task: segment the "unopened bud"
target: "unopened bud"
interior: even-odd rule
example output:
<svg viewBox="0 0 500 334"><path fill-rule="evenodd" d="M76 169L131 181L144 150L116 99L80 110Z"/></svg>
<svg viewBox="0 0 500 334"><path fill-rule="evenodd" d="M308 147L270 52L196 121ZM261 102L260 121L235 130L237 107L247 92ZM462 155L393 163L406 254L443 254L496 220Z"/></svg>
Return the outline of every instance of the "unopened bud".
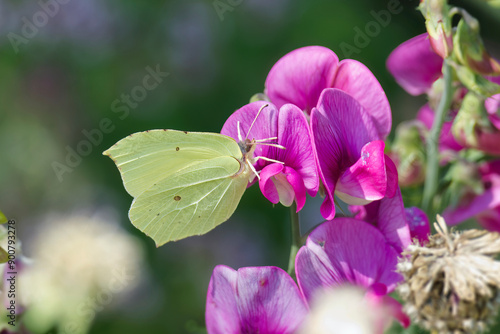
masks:
<svg viewBox="0 0 500 334"><path fill-rule="evenodd" d="M453 47L453 39L450 13L450 8L448 5L446 0L422 0L420 4L419 8L425 18L425 23L427 31L429 35L431 46L436 53L444 59L448 57L452 53Z"/></svg>
<svg viewBox="0 0 500 334"><path fill-rule="evenodd" d="M500 65L496 60L491 57L485 48L482 40L480 36L480 30L478 21L463 10L461 12L463 17L459 22L454 39L455 45L454 54L461 64L469 68L475 72L484 75L500 75Z"/></svg>

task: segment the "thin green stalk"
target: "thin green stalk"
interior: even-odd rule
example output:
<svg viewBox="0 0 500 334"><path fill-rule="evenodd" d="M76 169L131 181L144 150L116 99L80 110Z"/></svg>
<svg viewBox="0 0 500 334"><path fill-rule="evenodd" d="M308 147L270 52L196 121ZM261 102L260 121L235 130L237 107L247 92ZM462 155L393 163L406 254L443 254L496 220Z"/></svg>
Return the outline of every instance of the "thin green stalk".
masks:
<svg viewBox="0 0 500 334"><path fill-rule="evenodd" d="M453 94L452 87L452 68L445 59L443 66L443 78L444 84L442 96L435 114L434 120L427 142L427 156L426 177L424 186L422 206L423 210L428 214L430 219L435 216L436 213L433 204L433 200L437 190L438 184L439 160L439 139L444 121L446 115L450 108Z"/></svg>
<svg viewBox="0 0 500 334"><path fill-rule="evenodd" d="M288 268L288 272L292 278L295 278L295 259L298 251L302 245L302 240L300 232L300 227L299 214L295 211L297 211L296 203L294 202L290 208L290 213L291 231L292 241L290 249L290 254Z"/></svg>

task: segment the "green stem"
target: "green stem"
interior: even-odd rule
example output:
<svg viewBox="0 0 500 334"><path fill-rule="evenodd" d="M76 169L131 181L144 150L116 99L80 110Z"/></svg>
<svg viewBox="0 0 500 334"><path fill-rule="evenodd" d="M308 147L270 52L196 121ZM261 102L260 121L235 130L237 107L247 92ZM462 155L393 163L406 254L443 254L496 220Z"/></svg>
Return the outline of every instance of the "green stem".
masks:
<svg viewBox="0 0 500 334"><path fill-rule="evenodd" d="M300 232L300 227L299 214L295 211L297 211L296 203L295 202L290 206L290 211L291 231L292 241L290 249L290 254L288 268L288 272L292 278L295 278L295 261L296 255L298 251L302 245L302 240Z"/></svg>
<svg viewBox="0 0 500 334"><path fill-rule="evenodd" d="M443 78L444 84L442 96L435 114L434 120L427 142L427 156L426 177L424 186L422 206L423 210L428 214L430 219L432 219L436 213L433 204L433 200L437 190L438 184L439 160L439 138L445 117L450 108L452 99L452 69L446 60L443 63Z"/></svg>

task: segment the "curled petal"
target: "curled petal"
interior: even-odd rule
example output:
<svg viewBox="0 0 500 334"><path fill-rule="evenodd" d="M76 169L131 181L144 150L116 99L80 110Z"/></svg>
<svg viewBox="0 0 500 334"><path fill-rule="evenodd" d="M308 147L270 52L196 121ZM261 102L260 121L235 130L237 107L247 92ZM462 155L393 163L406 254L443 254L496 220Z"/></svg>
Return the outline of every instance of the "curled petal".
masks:
<svg viewBox="0 0 500 334"><path fill-rule="evenodd" d="M341 175L337 183L335 192L340 199L349 204L355 205L366 204L372 201L380 199L384 197L387 189L387 179L384 150L385 145L383 141L376 141L366 144L361 151L361 157Z"/></svg>
<svg viewBox="0 0 500 334"><path fill-rule="evenodd" d="M309 112L316 104L323 89L331 86L338 66L338 58L334 52L327 48L319 46L309 46L294 50L281 58L273 67L269 73L265 84L266 88L265 93L278 108L287 103L291 103L297 106L302 110Z"/></svg>
<svg viewBox="0 0 500 334"><path fill-rule="evenodd" d="M262 192L267 199L276 205L279 201L285 206L290 206L294 199L297 203L297 212L303 208L306 198L306 191L302 177L292 168L278 163L274 163L265 167L260 174L260 178L259 185Z"/></svg>
<svg viewBox="0 0 500 334"><path fill-rule="evenodd" d="M272 333L292 334L300 325L307 313L307 306L303 297L291 277L281 269L276 267L254 267L242 268L236 271L228 267L219 265L214 270L209 286L206 308L206 322L208 334Z"/></svg>
<svg viewBox="0 0 500 334"><path fill-rule="evenodd" d="M400 86L404 88L410 95L419 95L428 91L434 82L441 76L443 59L434 52L429 41L427 32L413 38L399 45L389 56L386 64L389 71L394 77Z"/></svg>

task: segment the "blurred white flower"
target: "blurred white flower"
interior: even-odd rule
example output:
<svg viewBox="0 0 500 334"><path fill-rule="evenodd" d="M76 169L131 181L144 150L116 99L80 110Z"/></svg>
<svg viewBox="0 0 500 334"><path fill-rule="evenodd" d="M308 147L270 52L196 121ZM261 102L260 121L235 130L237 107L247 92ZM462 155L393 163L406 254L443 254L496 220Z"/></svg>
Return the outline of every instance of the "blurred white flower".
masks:
<svg viewBox="0 0 500 334"><path fill-rule="evenodd" d="M44 226L43 232L38 235L32 246L33 265L21 274L20 281L23 303L27 307L24 319L27 326L37 332L44 332L57 326L60 333L86 333L95 315L114 300L116 294L129 290L136 286L140 279L140 269L143 258L143 251L138 241L116 225L98 217L90 218L82 215L54 219Z"/></svg>
<svg viewBox="0 0 500 334"><path fill-rule="evenodd" d="M299 334L373 334L378 333L378 320L380 315L370 302L365 298L366 290L353 286L344 286L331 289L322 290L317 293L311 304L311 308L310 313L298 333Z"/></svg>

